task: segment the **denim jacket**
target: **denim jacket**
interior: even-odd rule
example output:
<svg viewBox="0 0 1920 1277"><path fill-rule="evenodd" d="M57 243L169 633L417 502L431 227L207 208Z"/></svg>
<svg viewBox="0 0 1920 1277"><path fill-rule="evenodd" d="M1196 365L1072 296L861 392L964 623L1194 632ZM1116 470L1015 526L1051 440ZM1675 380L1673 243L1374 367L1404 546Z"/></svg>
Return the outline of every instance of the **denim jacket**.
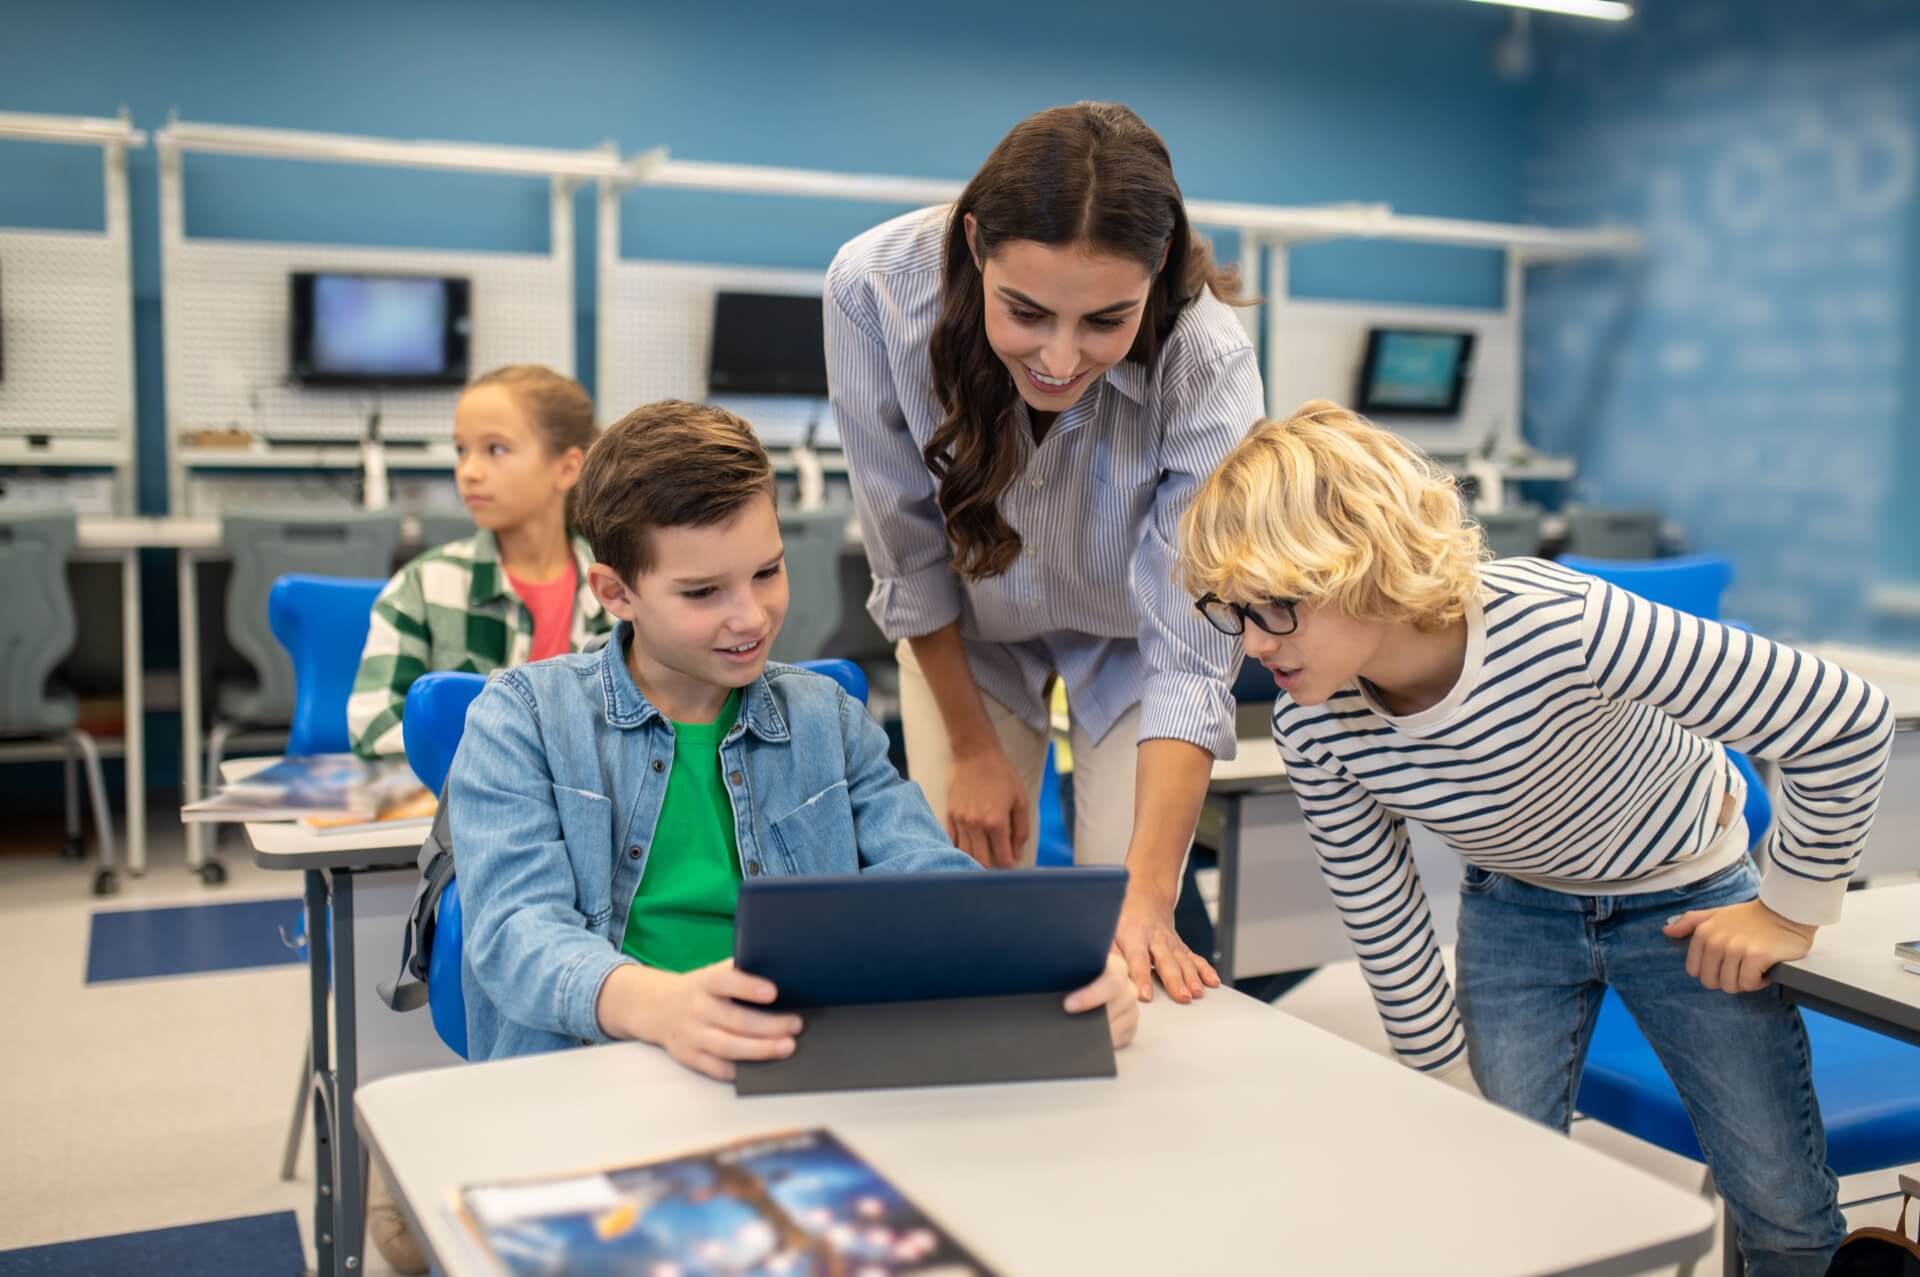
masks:
<svg viewBox="0 0 1920 1277"><path fill-rule="evenodd" d="M627 958L620 949L630 907L651 855L675 852L652 844L673 758L673 726L637 687L624 660L632 629L623 621L603 648L496 672L473 705L449 778L449 807L464 919L463 976L470 1058L478 1060L606 1041L594 1013L601 984ZM827 677L772 663L763 676L744 689L736 722L721 744L720 759L731 800L744 876L973 869L977 864L950 843L917 785L900 777L887 758L887 738L861 705Z"/></svg>

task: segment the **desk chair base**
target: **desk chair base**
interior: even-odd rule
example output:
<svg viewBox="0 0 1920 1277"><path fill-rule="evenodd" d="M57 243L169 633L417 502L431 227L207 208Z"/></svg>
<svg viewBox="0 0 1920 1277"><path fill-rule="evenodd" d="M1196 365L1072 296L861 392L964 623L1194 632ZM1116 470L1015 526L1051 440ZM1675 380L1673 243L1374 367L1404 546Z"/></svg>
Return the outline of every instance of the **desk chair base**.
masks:
<svg viewBox="0 0 1920 1277"><path fill-rule="evenodd" d="M84 758L89 801L93 812L99 849L99 864L92 882L92 895L107 896L117 892L119 885L116 863L116 849L111 810L107 804L99 748L92 735L75 728L65 736L66 753L64 763L65 838L61 853L64 859L77 861L84 858L78 783L79 764Z"/></svg>

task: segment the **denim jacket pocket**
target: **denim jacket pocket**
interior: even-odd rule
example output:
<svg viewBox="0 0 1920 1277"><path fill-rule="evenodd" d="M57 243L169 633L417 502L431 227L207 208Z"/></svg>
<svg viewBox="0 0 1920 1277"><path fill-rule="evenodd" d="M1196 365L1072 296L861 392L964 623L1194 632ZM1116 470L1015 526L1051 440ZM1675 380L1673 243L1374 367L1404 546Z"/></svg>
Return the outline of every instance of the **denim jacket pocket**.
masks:
<svg viewBox="0 0 1920 1277"><path fill-rule="evenodd" d="M572 867L577 888L575 906L593 929L605 924L612 912L612 880L614 856L612 850L613 805L606 796L554 783L552 789L567 855Z"/></svg>
<svg viewBox="0 0 1920 1277"><path fill-rule="evenodd" d="M850 795L846 781L841 780L816 794L790 812L772 821L769 827L773 842L786 859L788 871L796 874L857 873L859 864Z"/></svg>

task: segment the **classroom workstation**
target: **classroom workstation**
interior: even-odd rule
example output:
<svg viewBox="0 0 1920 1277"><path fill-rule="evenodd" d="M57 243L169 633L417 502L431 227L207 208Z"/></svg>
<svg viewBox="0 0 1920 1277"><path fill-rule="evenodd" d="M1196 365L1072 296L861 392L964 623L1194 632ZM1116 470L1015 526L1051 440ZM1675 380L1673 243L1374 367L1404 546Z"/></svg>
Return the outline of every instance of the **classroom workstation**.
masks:
<svg viewBox="0 0 1920 1277"><path fill-rule="evenodd" d="M1152 8L985 0L985 10L464 6L269 14L223 2L182 13L71 5L0 39L0 773L12 815L0 843L0 1277L171 1272L361 1275L1299 1273L1873 1275L1920 1266L1920 531L1907 492L1920 481L1920 13L1867 0L1396 0Z"/></svg>

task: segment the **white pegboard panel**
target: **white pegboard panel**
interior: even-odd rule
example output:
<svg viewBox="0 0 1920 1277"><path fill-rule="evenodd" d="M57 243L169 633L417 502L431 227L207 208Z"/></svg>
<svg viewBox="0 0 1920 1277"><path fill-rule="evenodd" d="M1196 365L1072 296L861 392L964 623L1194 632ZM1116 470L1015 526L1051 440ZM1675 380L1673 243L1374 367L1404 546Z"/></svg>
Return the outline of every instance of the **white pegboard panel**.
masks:
<svg viewBox="0 0 1920 1277"><path fill-rule="evenodd" d="M303 270L462 276L471 280L471 369L475 375L505 363L534 362L574 375L572 275L547 255L472 253L189 240L171 258L166 286L176 309L167 357L172 438L191 430L239 428L275 440L349 440L358 438L377 399L383 438L440 440L448 437L459 388L401 389L310 388L288 384L291 332L289 275Z"/></svg>
<svg viewBox="0 0 1920 1277"><path fill-rule="evenodd" d="M0 436L47 435L56 440L121 441L130 447L131 421L127 419L124 398L131 370L125 251L100 233L0 230L0 334L4 363L0 370Z"/></svg>
<svg viewBox="0 0 1920 1277"><path fill-rule="evenodd" d="M600 419L609 424L644 403L668 397L707 402L707 382L715 294L725 291L821 296L825 272L650 261L621 261L612 268L599 310L601 360L597 375ZM766 445L777 448L800 442L809 424L817 423L816 443L831 445L838 441L826 400L783 396L735 396L714 400L750 421Z"/></svg>
<svg viewBox="0 0 1920 1277"><path fill-rule="evenodd" d="M1371 327L1473 331L1475 335L1471 372L1458 418L1381 417L1377 420L1426 450L1443 456L1476 453L1490 438L1510 446L1520 438L1520 355L1518 318L1514 312L1311 300L1286 300L1268 307L1268 359L1265 374L1269 415L1284 416L1309 399L1329 399L1342 404L1353 403Z"/></svg>

